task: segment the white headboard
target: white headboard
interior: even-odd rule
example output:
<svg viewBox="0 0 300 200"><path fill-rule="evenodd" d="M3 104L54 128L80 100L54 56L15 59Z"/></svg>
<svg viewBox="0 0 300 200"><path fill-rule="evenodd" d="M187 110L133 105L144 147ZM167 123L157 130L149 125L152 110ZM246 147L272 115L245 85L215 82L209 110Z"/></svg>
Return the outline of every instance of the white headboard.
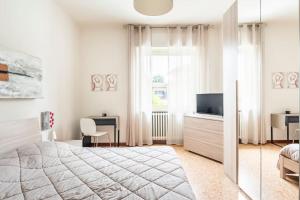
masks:
<svg viewBox="0 0 300 200"><path fill-rule="evenodd" d="M29 144L41 141L41 134L39 120L38 118L31 118L33 119L28 119L12 121L8 121L0 122L0 153L8 152L9 151L17 148L23 145Z"/></svg>

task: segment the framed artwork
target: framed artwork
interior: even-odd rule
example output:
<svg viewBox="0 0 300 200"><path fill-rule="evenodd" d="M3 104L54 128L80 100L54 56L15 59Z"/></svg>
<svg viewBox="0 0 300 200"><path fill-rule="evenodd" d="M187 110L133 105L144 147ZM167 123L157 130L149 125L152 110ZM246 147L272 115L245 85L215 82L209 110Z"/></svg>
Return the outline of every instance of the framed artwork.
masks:
<svg viewBox="0 0 300 200"><path fill-rule="evenodd" d="M42 86L43 74L41 61L40 59L23 53L9 50L0 46L0 98L42 98Z"/></svg>
<svg viewBox="0 0 300 200"><path fill-rule="evenodd" d="M91 76L92 84L92 91L103 91L104 89L104 79L103 75L97 74L95 74Z"/></svg>
<svg viewBox="0 0 300 200"><path fill-rule="evenodd" d="M284 87L283 83L284 85L284 73L282 72L275 72L277 73L273 73L272 76L272 81L273 89L282 89Z"/></svg>
<svg viewBox="0 0 300 200"><path fill-rule="evenodd" d="M117 75L115 74L108 74L105 76L106 90L107 91L116 91L117 89Z"/></svg>
<svg viewBox="0 0 300 200"><path fill-rule="evenodd" d="M299 88L299 73L297 72L291 72L287 73L287 78L288 88L292 89Z"/></svg>
<svg viewBox="0 0 300 200"><path fill-rule="evenodd" d="M116 74L93 74L91 77L91 87L92 91L117 91L118 78Z"/></svg>

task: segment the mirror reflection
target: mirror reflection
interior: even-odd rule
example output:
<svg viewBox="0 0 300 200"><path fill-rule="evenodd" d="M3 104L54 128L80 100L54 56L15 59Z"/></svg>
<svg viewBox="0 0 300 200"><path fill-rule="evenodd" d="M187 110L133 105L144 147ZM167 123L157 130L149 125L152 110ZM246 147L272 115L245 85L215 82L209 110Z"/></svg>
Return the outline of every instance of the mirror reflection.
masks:
<svg viewBox="0 0 300 200"><path fill-rule="evenodd" d="M260 0L239 0L238 5L238 21L239 25L238 30L238 107L238 156L238 182L241 189L252 199L260 199L260 149L260 145L266 141L262 136L262 108L262 55L262 32L263 26L260 21Z"/></svg>
<svg viewBox="0 0 300 200"><path fill-rule="evenodd" d="M297 133L297 129L299 122L299 87L298 83L299 69L299 9L298 0L261 0L261 21L263 24L263 32L262 36L263 44L263 90L264 98L263 102L265 130L264 130L262 150L262 199L283 200L288 200L299 199L299 193L298 189L299 183L299 133Z"/></svg>
<svg viewBox="0 0 300 200"><path fill-rule="evenodd" d="M252 199L293 200L299 199L299 104L299 19L299 0L239 0L239 20L238 93L238 156L238 180L240 188Z"/></svg>

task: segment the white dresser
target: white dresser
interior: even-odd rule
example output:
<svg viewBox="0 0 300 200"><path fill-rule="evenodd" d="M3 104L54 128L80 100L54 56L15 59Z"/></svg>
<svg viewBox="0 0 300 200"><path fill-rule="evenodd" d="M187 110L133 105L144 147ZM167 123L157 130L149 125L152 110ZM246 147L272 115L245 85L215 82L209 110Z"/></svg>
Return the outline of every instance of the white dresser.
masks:
<svg viewBox="0 0 300 200"><path fill-rule="evenodd" d="M219 116L208 115L194 114L189 115L185 115L184 120L184 132L183 130L184 138L184 148L187 150L204 156L223 163L223 117Z"/></svg>

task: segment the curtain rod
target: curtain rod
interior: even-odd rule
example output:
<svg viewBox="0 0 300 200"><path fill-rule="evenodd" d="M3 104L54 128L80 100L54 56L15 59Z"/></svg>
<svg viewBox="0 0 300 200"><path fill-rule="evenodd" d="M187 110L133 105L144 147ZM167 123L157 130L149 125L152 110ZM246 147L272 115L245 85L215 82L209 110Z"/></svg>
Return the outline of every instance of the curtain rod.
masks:
<svg viewBox="0 0 300 200"><path fill-rule="evenodd" d="M149 26L151 28L177 28L177 26L180 26L182 28L186 28L190 26L195 27L200 26L198 25L203 26L206 28L214 28L214 25L204 24L190 24L192 25L187 24L183 24L179 25L181 24L176 25L178 24L168 25L153 25L137 24L128 24L123 26L125 27L123 28L128 28L128 26L132 26L137 27L141 26L142 28L146 28L144 27Z"/></svg>

